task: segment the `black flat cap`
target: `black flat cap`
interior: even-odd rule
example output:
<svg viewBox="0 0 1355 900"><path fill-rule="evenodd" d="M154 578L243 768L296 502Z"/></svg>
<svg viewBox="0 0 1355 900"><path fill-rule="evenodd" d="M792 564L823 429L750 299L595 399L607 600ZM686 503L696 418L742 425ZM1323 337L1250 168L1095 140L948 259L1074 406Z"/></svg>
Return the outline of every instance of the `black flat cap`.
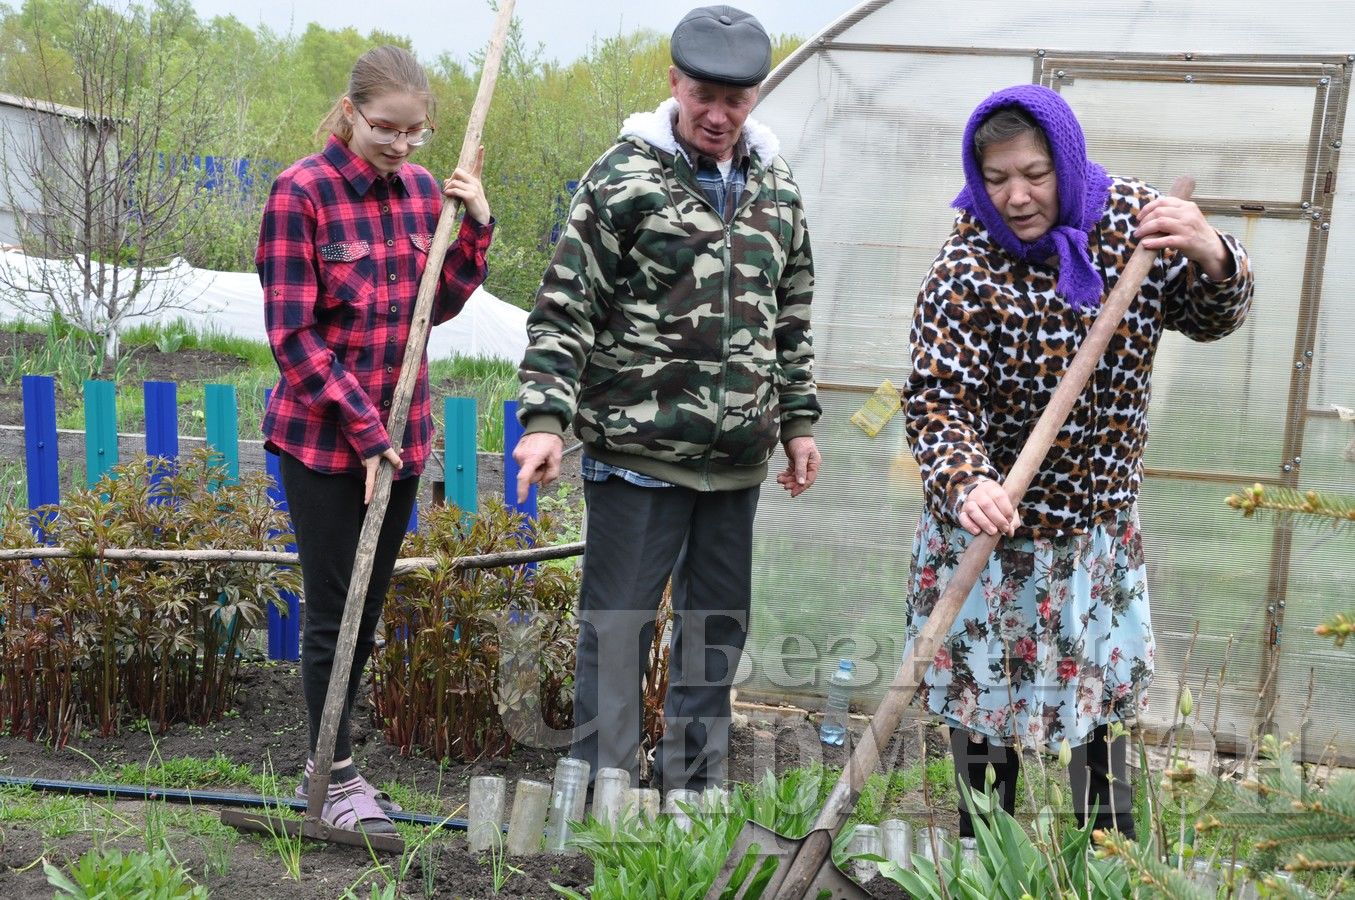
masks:
<svg viewBox="0 0 1355 900"><path fill-rule="evenodd" d="M743 87L758 85L765 79L771 69L771 44L767 33L754 16L726 4L695 8L678 23L671 37L672 62L682 71L693 78Z"/></svg>

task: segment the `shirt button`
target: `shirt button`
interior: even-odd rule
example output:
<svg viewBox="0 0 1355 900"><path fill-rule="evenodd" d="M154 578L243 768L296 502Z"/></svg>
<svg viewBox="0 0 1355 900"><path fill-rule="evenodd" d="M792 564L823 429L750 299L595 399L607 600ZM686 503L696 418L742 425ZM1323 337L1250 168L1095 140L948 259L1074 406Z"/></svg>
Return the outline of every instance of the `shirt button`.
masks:
<svg viewBox="0 0 1355 900"><path fill-rule="evenodd" d="M393 239L387 239L385 243L389 248L389 246L393 246L394 242Z"/></svg>
<svg viewBox="0 0 1355 900"><path fill-rule="evenodd" d="M390 282L391 280L392 282L396 280L397 276L395 272L391 272L388 277L389 277Z"/></svg>
<svg viewBox="0 0 1355 900"><path fill-rule="evenodd" d="M391 404L391 400L385 400L382 404L384 408L389 408Z"/></svg>
<svg viewBox="0 0 1355 900"><path fill-rule="evenodd" d="M398 311L398 306L395 304L391 304L389 308L390 312L394 313Z"/></svg>
<svg viewBox="0 0 1355 900"><path fill-rule="evenodd" d="M382 212L387 214L390 210L389 204L383 204L382 207Z"/></svg>
<svg viewBox="0 0 1355 900"><path fill-rule="evenodd" d="M387 366L386 368L386 372L389 373L393 373L395 367L391 366Z"/></svg>

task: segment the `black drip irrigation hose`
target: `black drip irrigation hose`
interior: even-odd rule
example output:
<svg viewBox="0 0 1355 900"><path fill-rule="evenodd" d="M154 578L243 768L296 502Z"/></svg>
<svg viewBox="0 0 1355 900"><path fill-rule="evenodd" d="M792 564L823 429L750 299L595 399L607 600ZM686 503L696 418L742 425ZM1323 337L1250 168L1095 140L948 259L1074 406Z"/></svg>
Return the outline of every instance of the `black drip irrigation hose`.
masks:
<svg viewBox="0 0 1355 900"><path fill-rule="evenodd" d="M102 796L116 799L142 801L162 801L253 808L285 807L303 813L307 808L306 801L296 798L265 798L257 795L228 792L178 789L129 785L113 785L88 782L48 780L0 776L0 787L19 787L50 793ZM468 820L417 814L400 811L387 813L391 821L447 830L464 831L468 830Z"/></svg>

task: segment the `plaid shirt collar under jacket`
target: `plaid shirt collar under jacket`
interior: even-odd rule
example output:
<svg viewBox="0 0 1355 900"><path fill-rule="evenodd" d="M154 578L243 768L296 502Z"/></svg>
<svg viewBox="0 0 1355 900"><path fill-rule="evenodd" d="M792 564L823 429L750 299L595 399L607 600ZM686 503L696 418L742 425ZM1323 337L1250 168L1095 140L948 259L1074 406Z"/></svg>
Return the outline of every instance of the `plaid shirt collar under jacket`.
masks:
<svg viewBox="0 0 1355 900"><path fill-rule="evenodd" d="M701 153L692 145L680 136L674 127L674 137L679 147L693 168L698 183L724 221L729 222L737 208L746 183L746 175L751 156L746 135L741 134L733 150L732 165L728 179L720 172L718 163L713 157Z"/></svg>
<svg viewBox="0 0 1355 900"><path fill-rule="evenodd" d="M361 474L361 460L397 445L404 464L398 478L420 474L427 458L432 431L426 362L422 360L403 441L392 442L385 425L393 401L421 277L442 207L441 186L425 168L406 162L396 175L384 176L335 137L322 153L300 160L277 177L265 209L256 261L265 297L265 317L270 343L282 375L262 423L268 449L287 452L316 472ZM435 325L454 317L487 274L486 256L494 223L481 225L466 215L458 239L448 248L431 316Z"/></svg>

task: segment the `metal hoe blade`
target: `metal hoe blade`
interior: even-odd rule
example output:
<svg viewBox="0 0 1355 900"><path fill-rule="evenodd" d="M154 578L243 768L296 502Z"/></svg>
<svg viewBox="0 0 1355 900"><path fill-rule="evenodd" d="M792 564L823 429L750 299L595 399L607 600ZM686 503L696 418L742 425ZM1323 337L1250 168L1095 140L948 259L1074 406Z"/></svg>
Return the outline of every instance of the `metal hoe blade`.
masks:
<svg viewBox="0 0 1355 900"><path fill-rule="evenodd" d="M395 855L403 855L405 847L404 839L397 834L369 834L364 832L335 828L322 822L282 818L235 810L227 810L222 813L222 822L239 830L273 836L303 837L316 840L347 845Z"/></svg>
<svg viewBox="0 0 1355 900"><path fill-rule="evenodd" d="M790 870L790 863L805 844L821 842L831 846L832 836L825 830L812 831L802 839L789 838L750 820L738 834L723 867L706 897L728 900L752 900L756 898L771 898L780 890ZM812 900L866 900L870 894L828 860L817 871L803 896Z"/></svg>

